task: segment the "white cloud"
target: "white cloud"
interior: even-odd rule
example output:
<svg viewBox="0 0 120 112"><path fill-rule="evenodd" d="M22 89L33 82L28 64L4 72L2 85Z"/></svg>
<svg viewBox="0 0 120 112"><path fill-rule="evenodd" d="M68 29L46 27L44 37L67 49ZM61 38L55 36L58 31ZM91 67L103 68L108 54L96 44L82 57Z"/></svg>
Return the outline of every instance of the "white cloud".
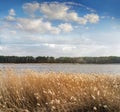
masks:
<svg viewBox="0 0 120 112"><path fill-rule="evenodd" d="M15 17L8 15L6 18L7 21L15 21Z"/></svg>
<svg viewBox="0 0 120 112"><path fill-rule="evenodd" d="M6 18L7 21L14 21L15 19L15 17L14 17L16 14L14 10L15 9L10 9L9 12L8 16Z"/></svg>
<svg viewBox="0 0 120 112"><path fill-rule="evenodd" d="M76 46L64 45L62 48L63 52L71 52L76 49Z"/></svg>
<svg viewBox="0 0 120 112"><path fill-rule="evenodd" d="M78 22L80 24L84 24L84 25L88 22L85 18L79 17Z"/></svg>
<svg viewBox="0 0 120 112"><path fill-rule="evenodd" d="M23 9L24 11L32 16L34 16L34 12L39 9L39 3L35 2L31 3L26 3L23 5Z"/></svg>
<svg viewBox="0 0 120 112"><path fill-rule="evenodd" d="M56 49L63 51L61 52L66 52L64 51L68 52L73 50L77 48L76 47L75 45L63 44L54 44L47 43L43 44L43 45L51 49L53 49L58 50Z"/></svg>
<svg viewBox="0 0 120 112"><path fill-rule="evenodd" d="M58 45L54 44L44 43L46 44L42 44L44 45L51 48L54 48Z"/></svg>
<svg viewBox="0 0 120 112"><path fill-rule="evenodd" d="M9 12L10 17L11 16L15 16L16 14L14 9L10 9Z"/></svg>
<svg viewBox="0 0 120 112"><path fill-rule="evenodd" d="M68 9L69 11L69 6L68 8L65 4L61 3L42 3L44 4L40 4L40 11L48 17L48 18L53 19L58 19L62 20L60 19L67 20L66 16L67 14Z"/></svg>
<svg viewBox="0 0 120 112"><path fill-rule="evenodd" d="M99 20L99 16L97 14L91 13L93 14L88 14L83 17L79 17L78 15L79 14L74 11L70 10L70 6L68 6L64 3L60 3L54 2L52 3L46 3L40 4L40 11L44 14L45 14L47 18L55 20L70 21L76 22L80 24L86 24L88 22L93 23L97 23Z"/></svg>
<svg viewBox="0 0 120 112"><path fill-rule="evenodd" d="M71 32L73 29L72 25L68 23L63 23L65 24L60 24L58 27L64 32Z"/></svg>
<svg viewBox="0 0 120 112"><path fill-rule="evenodd" d="M31 32L46 33L59 34L60 33L60 29L56 27L52 26L53 25L49 22L45 22L41 19L34 19L22 18L18 18L17 21L17 28L23 30L24 31Z"/></svg>
<svg viewBox="0 0 120 112"><path fill-rule="evenodd" d="M96 14L95 14L91 13L93 14L88 14L84 16L85 19L91 23L97 23L99 20L99 16Z"/></svg>
<svg viewBox="0 0 120 112"><path fill-rule="evenodd" d="M23 5L23 7L24 11L30 14L30 15L32 14L33 16L34 12L39 11L48 19L53 20L59 20L67 22L69 21L72 22L76 22L80 24L86 24L88 22L93 23L97 23L99 21L99 17L98 15L93 13L91 14L87 14L82 17L79 16L78 13L73 10L71 10L71 6L68 6L67 3L60 3L56 2L46 3L47 2L43 3L40 3L40 4L36 2L32 3L27 3Z"/></svg>
<svg viewBox="0 0 120 112"><path fill-rule="evenodd" d="M8 16L5 17L4 22L4 26L7 25L6 28L6 30L8 26L8 29L13 30L18 30L29 33L49 34L59 34L63 32L66 33L68 33L74 30L74 27L72 22L75 22L79 24L87 24L88 22L93 23L97 23L99 20L99 16L96 14L87 14L82 17L79 17L78 13L74 10L71 10L71 6L66 3L50 2L49 3L45 2L41 3L35 2L32 3L25 3L23 6L24 11L32 15L32 17L20 17L22 18L14 16L16 15L16 14L14 9L10 9L9 12ZM41 12L44 14L40 17L35 17L35 12L37 11ZM58 23L60 24L54 24L53 26L54 20L60 20ZM49 21L52 19L53 19L53 21ZM47 18L44 17L46 16ZM13 23L14 21L14 25ZM33 16L34 15L34 18Z"/></svg>

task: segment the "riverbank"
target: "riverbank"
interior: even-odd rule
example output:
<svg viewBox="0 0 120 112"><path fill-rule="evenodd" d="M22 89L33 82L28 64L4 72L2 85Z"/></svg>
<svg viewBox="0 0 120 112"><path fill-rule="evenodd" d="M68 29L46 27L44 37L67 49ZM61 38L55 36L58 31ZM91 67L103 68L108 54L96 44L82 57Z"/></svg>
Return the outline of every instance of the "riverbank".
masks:
<svg viewBox="0 0 120 112"><path fill-rule="evenodd" d="M120 75L105 75L99 74L101 75L95 74L77 74L48 72L46 74L45 72L41 73L35 72L30 70L28 71L24 71L22 74L24 75L19 75L14 71L12 70L8 70L10 71L5 71L4 73L0 72L0 111L5 112L120 112Z"/></svg>

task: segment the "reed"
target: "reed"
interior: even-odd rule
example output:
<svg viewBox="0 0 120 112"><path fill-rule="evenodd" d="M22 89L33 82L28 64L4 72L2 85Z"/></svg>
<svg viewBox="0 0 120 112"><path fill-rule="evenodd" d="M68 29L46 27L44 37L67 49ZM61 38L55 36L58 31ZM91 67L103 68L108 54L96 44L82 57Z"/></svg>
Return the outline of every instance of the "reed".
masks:
<svg viewBox="0 0 120 112"><path fill-rule="evenodd" d="M96 74L92 74L62 73L49 72L45 73L40 73L29 70L19 73L14 70L8 70L4 71L1 71L0 76L0 112L120 112L120 75L114 75Z"/></svg>

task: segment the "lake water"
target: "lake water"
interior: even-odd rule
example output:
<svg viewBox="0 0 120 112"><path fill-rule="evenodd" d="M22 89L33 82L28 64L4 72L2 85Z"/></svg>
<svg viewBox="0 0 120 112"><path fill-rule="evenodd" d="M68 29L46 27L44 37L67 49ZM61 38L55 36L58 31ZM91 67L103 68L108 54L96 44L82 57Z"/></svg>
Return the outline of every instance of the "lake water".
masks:
<svg viewBox="0 0 120 112"><path fill-rule="evenodd" d="M0 69L13 68L11 69L21 70L19 71L28 69L40 72L46 72L51 71L58 72L77 73L105 73L109 74L107 73L112 74L120 74L120 64L0 64Z"/></svg>

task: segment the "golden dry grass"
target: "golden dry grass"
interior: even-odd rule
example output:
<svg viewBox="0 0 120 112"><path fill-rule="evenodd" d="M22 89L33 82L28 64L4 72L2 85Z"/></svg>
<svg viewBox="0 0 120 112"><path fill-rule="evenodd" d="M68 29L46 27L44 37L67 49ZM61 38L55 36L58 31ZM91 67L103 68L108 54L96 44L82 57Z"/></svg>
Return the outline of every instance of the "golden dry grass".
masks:
<svg viewBox="0 0 120 112"><path fill-rule="evenodd" d="M39 73L32 71L26 71L21 73L21 75L18 75L18 73L12 70L8 70L4 71L1 71L0 76L0 112L120 112L120 76L111 75L93 74L87 74L89 75L81 74L58 73L51 72L45 73Z"/></svg>

